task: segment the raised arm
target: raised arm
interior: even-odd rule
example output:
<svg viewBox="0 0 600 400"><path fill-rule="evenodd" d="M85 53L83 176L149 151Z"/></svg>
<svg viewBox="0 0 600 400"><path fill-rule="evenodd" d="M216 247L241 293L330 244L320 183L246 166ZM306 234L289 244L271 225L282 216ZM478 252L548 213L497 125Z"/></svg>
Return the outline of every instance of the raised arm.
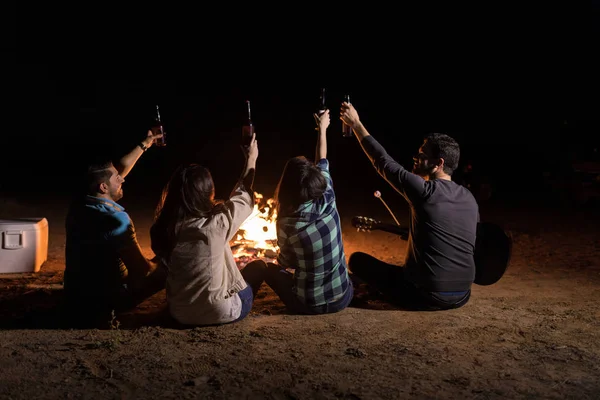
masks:
<svg viewBox="0 0 600 400"><path fill-rule="evenodd" d="M340 120L346 125L350 126L358 140L362 143L362 140L370 135L369 133L361 122L358 113L354 107L349 103L343 102L341 106L340 115Z"/></svg>
<svg viewBox="0 0 600 400"><path fill-rule="evenodd" d="M258 150L258 146L256 138L256 133L254 133L249 146L243 148L244 153L246 160L244 168L242 174L242 181L245 188L251 193L253 193L253 183L255 175L256 163L259 154Z"/></svg>
<svg viewBox="0 0 600 400"><path fill-rule="evenodd" d="M315 163L318 163L322 159L327 159L327 140L326 133L327 129L330 124L330 114L329 110L325 110L320 117L316 114L314 116L318 124L317 128L318 134L316 149L315 159Z"/></svg>
<svg viewBox="0 0 600 400"><path fill-rule="evenodd" d="M425 180L421 177L408 171L390 156L384 148L369 133L361 122L357 112L353 105L345 102L341 105L340 118L344 124L348 125L352 128L355 135L359 141L363 150L379 174L397 191L410 201L414 201L427 195L425 192Z"/></svg>
<svg viewBox="0 0 600 400"><path fill-rule="evenodd" d="M149 130L145 139L133 149L114 164L116 169L123 178L129 173L142 154L149 148L151 147L155 139L162 137L162 134L155 134L150 130Z"/></svg>
<svg viewBox="0 0 600 400"><path fill-rule="evenodd" d="M255 134L253 134L250 144L242 147L246 160L241 176L230 195L229 199L225 202L225 206L228 210L228 214L222 214L228 221L227 241L231 240L234 236L243 222L249 217L253 209L254 203L254 195L253 184L256 166L256 162L258 155L258 147Z"/></svg>

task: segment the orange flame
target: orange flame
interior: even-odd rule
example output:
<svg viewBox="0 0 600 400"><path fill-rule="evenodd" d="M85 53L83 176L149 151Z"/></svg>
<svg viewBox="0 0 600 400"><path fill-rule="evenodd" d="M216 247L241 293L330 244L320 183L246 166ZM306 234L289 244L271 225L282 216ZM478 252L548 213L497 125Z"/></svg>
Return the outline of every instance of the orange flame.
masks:
<svg viewBox="0 0 600 400"><path fill-rule="evenodd" d="M279 250L277 245L276 224L277 214L274 205L274 200L270 198L265 201L263 195L255 192L255 203L254 208L251 214L240 227L235 237L230 243L235 258L239 260L249 258L253 259L262 258L267 258L271 261L275 259Z"/></svg>

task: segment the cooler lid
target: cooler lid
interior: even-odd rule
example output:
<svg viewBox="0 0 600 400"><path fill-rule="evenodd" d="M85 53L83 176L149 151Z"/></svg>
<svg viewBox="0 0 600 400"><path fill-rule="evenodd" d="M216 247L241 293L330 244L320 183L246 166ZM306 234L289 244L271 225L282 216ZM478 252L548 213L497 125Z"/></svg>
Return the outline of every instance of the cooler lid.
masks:
<svg viewBox="0 0 600 400"><path fill-rule="evenodd" d="M0 230L12 230L10 229L19 230L38 230L47 227L48 223L47 219L43 217L34 217L30 218L6 219L0 219Z"/></svg>

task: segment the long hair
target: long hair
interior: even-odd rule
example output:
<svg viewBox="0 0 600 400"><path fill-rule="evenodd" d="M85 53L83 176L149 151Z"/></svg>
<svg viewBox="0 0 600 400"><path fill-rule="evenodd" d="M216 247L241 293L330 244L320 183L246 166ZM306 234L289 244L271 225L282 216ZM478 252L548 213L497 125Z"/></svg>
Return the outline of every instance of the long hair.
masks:
<svg viewBox="0 0 600 400"><path fill-rule="evenodd" d="M327 181L317 166L303 156L299 156L291 159L286 163L279 182L275 191L274 197L277 205L277 213L278 217L282 217L291 214L302 204L308 201L319 199L324 193L327 187Z"/></svg>
<svg viewBox="0 0 600 400"><path fill-rule="evenodd" d="M206 217L212 214L217 203L214 198L215 194L214 183L210 171L206 168L197 164L189 164L178 167L163 190L162 195L155 212L155 221L150 231L151 237L151 247L155 254L167 259L175 246L177 238L177 228L180 223L189 219Z"/></svg>

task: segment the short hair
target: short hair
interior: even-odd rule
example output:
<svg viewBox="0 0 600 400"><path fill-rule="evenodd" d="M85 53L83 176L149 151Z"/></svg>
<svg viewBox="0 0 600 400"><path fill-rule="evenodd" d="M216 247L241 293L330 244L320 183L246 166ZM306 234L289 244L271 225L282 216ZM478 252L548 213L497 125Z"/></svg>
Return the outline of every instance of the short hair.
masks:
<svg viewBox="0 0 600 400"><path fill-rule="evenodd" d="M302 155L291 159L287 162L280 179L275 192L275 199L277 203L277 208L278 216L283 216L296 210L299 205L311 200L316 200L322 197L327 188L327 182L320 169L312 162Z"/></svg>
<svg viewBox="0 0 600 400"><path fill-rule="evenodd" d="M98 186L102 183L107 183L112 176L113 172L110 167L114 167L112 161L108 160L101 160L99 161L95 161L87 165L87 176L85 188L87 194L96 194L98 191Z"/></svg>
<svg viewBox="0 0 600 400"><path fill-rule="evenodd" d="M460 147L456 140L446 134L440 133L431 133L425 138L426 142L426 147L431 158L440 158L444 159L444 165L443 169L446 174L451 175L458 166L460 158Z"/></svg>

